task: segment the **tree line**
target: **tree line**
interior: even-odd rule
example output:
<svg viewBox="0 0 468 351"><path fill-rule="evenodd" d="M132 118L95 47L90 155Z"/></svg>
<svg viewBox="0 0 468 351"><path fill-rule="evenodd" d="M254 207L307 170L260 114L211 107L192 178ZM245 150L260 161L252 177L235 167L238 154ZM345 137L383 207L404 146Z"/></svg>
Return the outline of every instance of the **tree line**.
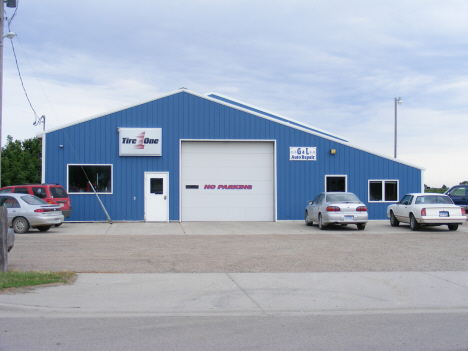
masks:
<svg viewBox="0 0 468 351"><path fill-rule="evenodd" d="M7 144L1 148L1 187L5 186L23 184L41 184L42 153L42 140L37 138L26 139L22 141L13 139L12 135L7 135Z"/></svg>

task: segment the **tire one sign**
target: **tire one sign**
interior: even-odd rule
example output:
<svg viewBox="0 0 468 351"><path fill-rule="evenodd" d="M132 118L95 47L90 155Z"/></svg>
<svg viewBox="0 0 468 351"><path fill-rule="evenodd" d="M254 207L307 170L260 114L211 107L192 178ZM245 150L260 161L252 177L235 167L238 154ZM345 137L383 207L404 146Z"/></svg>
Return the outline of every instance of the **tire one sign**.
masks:
<svg viewBox="0 0 468 351"><path fill-rule="evenodd" d="M135 128L119 128L119 156L162 156L162 144L161 140L162 132L162 128L147 128L143 129Z"/></svg>

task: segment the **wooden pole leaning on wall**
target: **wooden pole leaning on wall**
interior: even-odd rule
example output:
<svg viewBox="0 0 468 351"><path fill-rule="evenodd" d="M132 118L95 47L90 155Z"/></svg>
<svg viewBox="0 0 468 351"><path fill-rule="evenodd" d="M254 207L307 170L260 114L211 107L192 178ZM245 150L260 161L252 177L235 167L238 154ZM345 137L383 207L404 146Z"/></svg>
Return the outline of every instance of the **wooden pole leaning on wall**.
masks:
<svg viewBox="0 0 468 351"><path fill-rule="evenodd" d="M7 243L8 229L7 208L3 206L0 206L0 262L0 272L6 272L8 269L8 256Z"/></svg>

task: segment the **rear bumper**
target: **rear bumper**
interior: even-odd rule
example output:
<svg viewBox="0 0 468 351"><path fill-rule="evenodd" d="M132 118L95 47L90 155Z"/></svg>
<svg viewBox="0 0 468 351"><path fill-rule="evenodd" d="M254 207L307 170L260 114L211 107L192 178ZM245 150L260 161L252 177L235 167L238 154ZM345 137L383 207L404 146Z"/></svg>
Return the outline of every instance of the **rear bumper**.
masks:
<svg viewBox="0 0 468 351"><path fill-rule="evenodd" d="M433 217L429 217L421 218L417 219L417 222L421 224L432 225L441 225L458 224L462 224L467 220L466 216L458 216L454 217L447 218Z"/></svg>
<svg viewBox="0 0 468 351"><path fill-rule="evenodd" d="M69 210L62 210L62 213L65 218L69 218L71 216L72 210L72 208L71 205Z"/></svg>
<svg viewBox="0 0 468 351"><path fill-rule="evenodd" d="M368 219L368 216L367 212L364 214L351 214L349 215L341 213L335 214L337 213L331 213L327 213L322 215L322 219L324 224L326 225L331 224L363 224L367 223ZM345 219L346 216L350 216L354 217L352 219L346 218Z"/></svg>
<svg viewBox="0 0 468 351"><path fill-rule="evenodd" d="M27 219L31 227L46 226L52 226L56 224L62 223L64 220L64 216L62 215L58 215L60 216L41 216L27 217Z"/></svg>

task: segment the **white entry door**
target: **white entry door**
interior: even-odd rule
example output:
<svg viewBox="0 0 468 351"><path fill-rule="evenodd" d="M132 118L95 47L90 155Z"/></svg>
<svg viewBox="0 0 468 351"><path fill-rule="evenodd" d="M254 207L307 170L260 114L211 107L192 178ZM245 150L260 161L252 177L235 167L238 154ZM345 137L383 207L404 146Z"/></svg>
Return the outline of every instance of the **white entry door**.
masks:
<svg viewBox="0 0 468 351"><path fill-rule="evenodd" d="M168 213L169 215L169 196L168 192L169 186L169 174L165 172L162 173L158 172L145 172L145 221L150 222L168 222L169 220Z"/></svg>

